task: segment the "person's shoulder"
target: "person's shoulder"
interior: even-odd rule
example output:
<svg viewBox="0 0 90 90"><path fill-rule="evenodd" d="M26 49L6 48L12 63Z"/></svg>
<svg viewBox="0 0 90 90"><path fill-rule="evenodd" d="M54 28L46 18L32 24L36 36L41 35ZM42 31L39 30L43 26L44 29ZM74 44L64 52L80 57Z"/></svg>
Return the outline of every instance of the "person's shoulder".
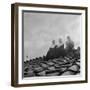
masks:
<svg viewBox="0 0 90 90"><path fill-rule="evenodd" d="M54 48L58 48L58 44L57 46L56 44Z"/></svg>

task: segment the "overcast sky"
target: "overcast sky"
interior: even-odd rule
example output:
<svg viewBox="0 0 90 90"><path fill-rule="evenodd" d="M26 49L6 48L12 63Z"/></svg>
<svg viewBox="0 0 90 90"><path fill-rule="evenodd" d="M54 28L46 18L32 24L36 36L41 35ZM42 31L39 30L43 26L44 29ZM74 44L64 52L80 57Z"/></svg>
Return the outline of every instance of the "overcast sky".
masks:
<svg viewBox="0 0 90 90"><path fill-rule="evenodd" d="M55 13L57 14L43 13L38 13L24 12L24 60L27 55L30 59L41 56L46 55L47 52L51 44L52 39L53 40L56 40L57 42L58 38L62 37L64 42L65 42L66 36L66 35L70 35L72 39L75 43L75 47L76 46L80 45L80 38L81 22L81 15L64 14L59 14Z"/></svg>

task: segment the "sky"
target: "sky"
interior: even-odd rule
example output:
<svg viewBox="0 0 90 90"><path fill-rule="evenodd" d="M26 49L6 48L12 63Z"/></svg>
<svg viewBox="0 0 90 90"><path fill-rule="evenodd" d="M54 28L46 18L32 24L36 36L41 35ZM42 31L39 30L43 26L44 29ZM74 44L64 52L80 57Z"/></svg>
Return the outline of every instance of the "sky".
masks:
<svg viewBox="0 0 90 90"><path fill-rule="evenodd" d="M57 45L58 44L58 40L61 36L62 37L64 44L65 42L67 34L68 35L70 36L75 43L75 47L79 46L80 44L80 40L81 24L81 15L69 14L57 14L45 13L29 12L24 12L24 60L26 60L26 56L28 56L29 59L31 59L45 55L46 55L46 54L49 49L51 45L52 40L55 40Z"/></svg>

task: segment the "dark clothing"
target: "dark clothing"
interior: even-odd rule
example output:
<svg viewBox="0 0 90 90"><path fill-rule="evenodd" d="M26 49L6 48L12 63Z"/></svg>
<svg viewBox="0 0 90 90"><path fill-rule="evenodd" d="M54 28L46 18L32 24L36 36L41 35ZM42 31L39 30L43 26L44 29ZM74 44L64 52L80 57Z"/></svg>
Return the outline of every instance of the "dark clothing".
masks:
<svg viewBox="0 0 90 90"><path fill-rule="evenodd" d="M65 55L64 46L64 45L65 44L61 45L60 47L55 46L54 48L50 48L48 52L47 51L46 60L57 58L66 56Z"/></svg>
<svg viewBox="0 0 90 90"><path fill-rule="evenodd" d="M47 60L56 58L56 54L57 46L53 47L55 48L50 48L48 52L47 51L46 60Z"/></svg>
<svg viewBox="0 0 90 90"><path fill-rule="evenodd" d="M58 47L56 51L57 51L56 54L57 59L59 57L64 57L65 55L64 44L62 45L59 47Z"/></svg>
<svg viewBox="0 0 90 90"><path fill-rule="evenodd" d="M74 42L72 41L67 41L66 44L66 52L69 53L73 51L74 47Z"/></svg>

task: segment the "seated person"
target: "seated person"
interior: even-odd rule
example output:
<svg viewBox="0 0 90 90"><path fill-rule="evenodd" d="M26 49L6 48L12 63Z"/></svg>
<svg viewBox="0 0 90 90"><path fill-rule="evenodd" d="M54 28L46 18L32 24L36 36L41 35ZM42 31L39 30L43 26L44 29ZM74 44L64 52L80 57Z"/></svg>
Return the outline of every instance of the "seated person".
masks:
<svg viewBox="0 0 90 90"><path fill-rule="evenodd" d="M48 51L46 55L46 60L52 59L56 58L56 51L57 45L55 43L55 39L54 41L53 39L52 44Z"/></svg>
<svg viewBox="0 0 90 90"><path fill-rule="evenodd" d="M69 53L73 51L74 47L74 43L71 39L70 36L67 36L66 47L67 48L65 48L67 53Z"/></svg>
<svg viewBox="0 0 90 90"><path fill-rule="evenodd" d="M57 41L59 42L56 52L57 58L60 57L64 57L65 54L64 49L64 44L61 38Z"/></svg>

